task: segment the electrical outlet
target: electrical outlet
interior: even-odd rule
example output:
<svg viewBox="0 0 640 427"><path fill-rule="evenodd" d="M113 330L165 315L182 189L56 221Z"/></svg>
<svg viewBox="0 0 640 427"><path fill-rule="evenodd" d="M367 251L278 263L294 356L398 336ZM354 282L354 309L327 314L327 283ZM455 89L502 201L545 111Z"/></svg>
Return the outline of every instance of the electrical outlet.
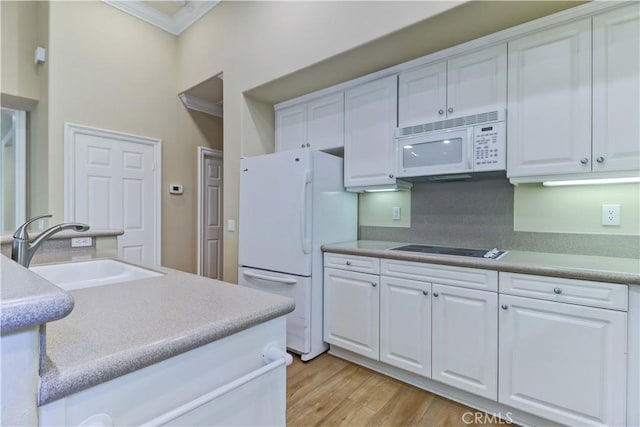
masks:
<svg viewBox="0 0 640 427"><path fill-rule="evenodd" d="M75 248L76 247L88 247L92 246L93 242L92 241L92 237L80 237L78 238L72 238L71 241L71 246Z"/></svg>
<svg viewBox="0 0 640 427"><path fill-rule="evenodd" d="M392 219L395 220L400 220L401 218L401 208L399 207L392 207Z"/></svg>
<svg viewBox="0 0 640 427"><path fill-rule="evenodd" d="M620 226L620 204L602 204L602 225L607 226Z"/></svg>

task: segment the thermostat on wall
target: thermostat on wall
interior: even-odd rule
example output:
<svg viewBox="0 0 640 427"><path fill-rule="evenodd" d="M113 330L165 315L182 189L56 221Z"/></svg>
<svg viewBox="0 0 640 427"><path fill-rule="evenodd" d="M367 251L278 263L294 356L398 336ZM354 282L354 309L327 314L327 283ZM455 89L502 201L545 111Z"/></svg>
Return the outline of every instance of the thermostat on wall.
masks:
<svg viewBox="0 0 640 427"><path fill-rule="evenodd" d="M174 184L170 185L170 194L182 195L184 191L183 188L183 186L178 184Z"/></svg>

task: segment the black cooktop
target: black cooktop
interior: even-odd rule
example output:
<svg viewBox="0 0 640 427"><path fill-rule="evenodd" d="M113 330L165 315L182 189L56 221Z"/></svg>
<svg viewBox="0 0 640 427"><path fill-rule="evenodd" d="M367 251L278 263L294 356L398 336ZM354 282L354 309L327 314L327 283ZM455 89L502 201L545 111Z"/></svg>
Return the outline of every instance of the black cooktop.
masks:
<svg viewBox="0 0 640 427"><path fill-rule="evenodd" d="M507 252L495 248L490 250L484 249L476 249L458 248L412 244L406 245L389 249L394 250L413 252L436 254L461 256L494 259L496 259Z"/></svg>

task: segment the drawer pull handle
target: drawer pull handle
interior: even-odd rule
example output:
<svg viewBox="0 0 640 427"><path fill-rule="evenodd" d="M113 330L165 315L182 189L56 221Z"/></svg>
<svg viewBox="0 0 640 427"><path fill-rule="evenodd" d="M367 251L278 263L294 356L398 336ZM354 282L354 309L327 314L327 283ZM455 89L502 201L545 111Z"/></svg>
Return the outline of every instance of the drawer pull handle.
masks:
<svg viewBox="0 0 640 427"><path fill-rule="evenodd" d="M555 287L557 288L553 288L555 289L553 290L555 294L561 294L562 292L562 291L559 287Z"/></svg>
<svg viewBox="0 0 640 427"><path fill-rule="evenodd" d="M422 291L422 292L424 296L428 296L428 291Z"/></svg>
<svg viewBox="0 0 640 427"><path fill-rule="evenodd" d="M508 309L508 305L506 304L502 304L502 309L506 310Z"/></svg>
<svg viewBox="0 0 640 427"><path fill-rule="evenodd" d="M435 292L433 294L434 297L438 297L439 295L439 293Z"/></svg>
<svg viewBox="0 0 640 427"><path fill-rule="evenodd" d="M351 266L351 261L346 261L346 265L349 266Z"/></svg>

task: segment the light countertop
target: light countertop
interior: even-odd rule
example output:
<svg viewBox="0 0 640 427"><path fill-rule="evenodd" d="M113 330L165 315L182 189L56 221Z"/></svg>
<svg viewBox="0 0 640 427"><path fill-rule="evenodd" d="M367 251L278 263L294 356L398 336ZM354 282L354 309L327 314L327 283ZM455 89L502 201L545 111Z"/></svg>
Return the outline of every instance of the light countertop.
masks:
<svg viewBox="0 0 640 427"><path fill-rule="evenodd" d="M39 405L46 403L169 358L293 311L295 305L293 300L227 283L166 268L152 267L166 275L104 286L70 291L76 303L73 312L65 318L47 325L46 362L41 377Z"/></svg>
<svg viewBox="0 0 640 427"><path fill-rule="evenodd" d="M64 291L47 281L41 278L7 257L0 255L0 273L1 329L2 333L35 326L59 319L69 314L74 306L74 301L70 293Z"/></svg>
<svg viewBox="0 0 640 427"><path fill-rule="evenodd" d="M38 405L44 404L166 359L291 312L295 306L293 300L232 284L162 267L150 267L164 275L156 277L65 292L2 255L2 331L59 320L46 324L46 352L43 365Z"/></svg>
<svg viewBox="0 0 640 427"><path fill-rule="evenodd" d="M388 250L392 248L408 244L407 242L397 242L361 240L334 244L323 245L322 250L326 252L423 262L466 267L478 268L511 272L597 281L615 283L640 285L640 259L577 255L519 251L510 251L499 259L470 258L461 256L442 255Z"/></svg>

